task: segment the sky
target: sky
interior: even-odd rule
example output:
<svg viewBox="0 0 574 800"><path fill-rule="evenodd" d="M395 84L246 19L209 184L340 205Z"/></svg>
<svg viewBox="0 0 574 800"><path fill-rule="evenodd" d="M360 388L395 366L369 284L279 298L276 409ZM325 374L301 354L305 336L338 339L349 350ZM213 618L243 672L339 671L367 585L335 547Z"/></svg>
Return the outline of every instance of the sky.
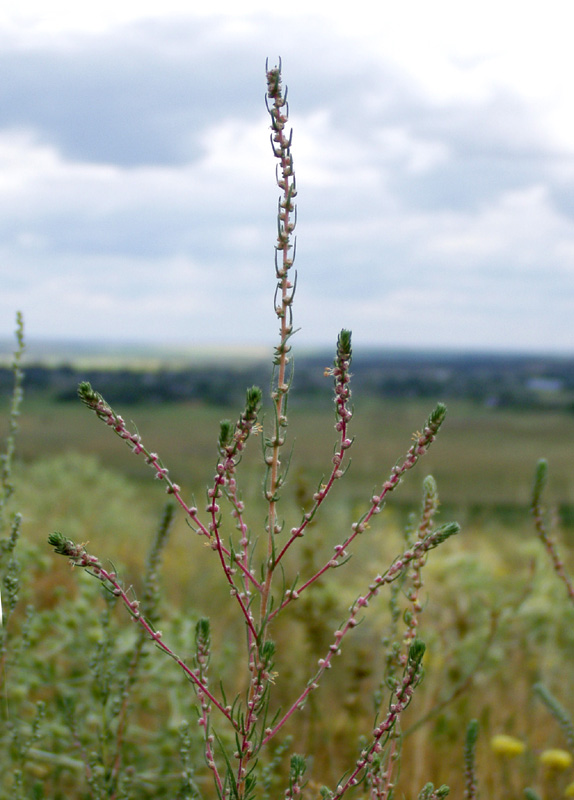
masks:
<svg viewBox="0 0 574 800"><path fill-rule="evenodd" d="M298 209L294 320L299 348L333 347L341 327L353 329L354 349L376 347L571 353L574 348L574 65L569 4L555 0L545 2L426 0L339 3L291 0L287 3L105 0L89 4L59 0L22 0L0 7L0 339L12 336L16 310L24 313L28 341L63 340L184 347L274 345L278 328L273 309L277 190L265 101L265 63L280 58L289 95Z"/></svg>

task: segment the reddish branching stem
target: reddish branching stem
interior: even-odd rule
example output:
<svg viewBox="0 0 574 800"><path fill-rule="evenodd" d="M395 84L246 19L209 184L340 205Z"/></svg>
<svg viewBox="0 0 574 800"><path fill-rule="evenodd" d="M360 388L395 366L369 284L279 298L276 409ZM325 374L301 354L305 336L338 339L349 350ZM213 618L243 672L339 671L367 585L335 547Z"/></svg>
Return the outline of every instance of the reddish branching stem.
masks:
<svg viewBox="0 0 574 800"><path fill-rule="evenodd" d="M433 530L432 522L436 508L435 495L427 491L416 542L407 541L407 549L355 600L312 678L283 715L267 721L269 695L274 679L273 667L274 645L269 638L270 626L277 614L328 571L342 565L348 558L347 549L369 526L372 517L381 511L388 496L433 443L447 409L439 404L413 442L404 459L396 464L362 515L334 548L334 555L299 587L295 586L277 597L272 594L277 567L282 575L284 556L303 535L348 465L347 456L353 442L348 430L352 416L350 380L352 352L350 331L340 331L334 365L326 373L333 377L337 441L329 470L298 525L279 541L283 525L278 515L278 503L287 472L281 460L288 425L287 410L292 374L290 338L293 334L293 302L296 286L292 271L295 256L296 186L288 118L287 92L282 86L280 66L267 70L267 107L271 120L271 143L277 163L277 181L280 191L275 249L275 288L274 308L279 324L279 340L274 353L271 395L273 417L269 435L264 440L266 520L266 556L256 579L252 561L256 545L247 524L236 472L249 436L261 428L257 422L262 392L255 386L248 390L245 408L236 423L221 422L216 469L207 493L207 506L202 512L185 502L180 489L158 456L144 445L138 433L130 431L124 421L86 381L77 390L82 401L144 460L184 511L190 527L216 551L225 578L246 625L246 650L249 681L242 704L239 699L231 706L217 698L209 688L208 670L210 651L208 623L204 620L197 624L195 666L190 667L164 643L161 632L155 629L145 607L129 596L114 573L81 546L55 532L48 541L75 565L84 568L122 601L145 635L180 666L196 692L207 764L213 775L219 798L234 795L239 800L246 798L257 754L305 702L341 650L341 642L359 624L362 613L383 587L410 570L412 579L410 623L404 638L405 652L392 689L392 697L386 717L375 729L353 768L340 783L331 798L337 800L366 777L382 777L374 796L385 799L391 790L391 773L376 773L376 764L421 676L424 645L415 638L420 605L421 571L429 551L459 530L454 523ZM216 763L215 734L211 725L212 708L218 710L232 728L236 744L234 768L226 755L227 774ZM305 769L304 759L293 756L286 798L294 800L302 794ZM223 532L222 504L228 502L237 532L228 538Z"/></svg>
<svg viewBox="0 0 574 800"><path fill-rule="evenodd" d="M309 694L318 688L320 680L326 670L331 668L334 657L340 654L340 645L347 633L359 624L359 615L379 593L381 588L397 579L410 565L425 557L428 552L441 544L449 537L459 532L459 526L455 523L448 523L428 534L423 540L416 542L383 573L376 576L365 594L358 597L351 607L348 619L334 634L334 639L327 654L319 660L319 669L286 713L273 728L266 731L265 741L269 741L293 714L297 710L303 707Z"/></svg>
<svg viewBox="0 0 574 800"><path fill-rule="evenodd" d="M218 527L218 523L214 525L214 516L219 510L217 503L219 480L219 475L230 468L229 464L217 470L216 487L208 492L211 498L206 510L212 515L211 525L207 525L201 521L197 507L187 505L182 496L180 486L171 480L168 470L163 464L157 453L151 452L144 444L140 435L129 430L123 418L113 410L100 394L94 390L89 382L84 382L79 385L78 394L83 403L89 408L117 434L132 450L134 454L144 456L146 462L155 472L156 478L165 482L167 494L172 495L187 515L196 533L209 539L213 549L218 551L225 566L225 558L232 560L231 552L224 545L219 537L214 535ZM247 438L246 431L241 430L241 435L236 442L234 454L240 452ZM255 579L242 563L238 563L238 567L242 570L250 582L256 583ZM253 428L254 422L252 422L249 431Z"/></svg>
<svg viewBox="0 0 574 800"><path fill-rule="evenodd" d="M232 716L230 710L217 700L200 678L196 671L192 670L186 663L169 648L162 639L162 631L155 630L142 614L139 601L131 599L119 581L116 574L105 569L98 558L88 553L83 544L77 544L63 536L60 532L49 534L48 541L54 548L56 553L68 557L72 565L84 568L93 576L99 580L117 597L121 600L131 615L133 620L139 624L157 647L172 658L181 668L197 690L207 696L210 700L233 726L237 731L238 727Z"/></svg>
<svg viewBox="0 0 574 800"><path fill-rule="evenodd" d="M290 531L290 536L275 560L275 566L279 563L285 554L296 540L304 535L305 530L326 498L336 481L344 476L343 463L346 454L354 441L348 437L348 426L353 414L350 405L351 394L350 385L350 367L352 355L351 346L351 332L343 329L339 336L337 350L337 354L333 368L326 370L326 374L333 376L337 420L335 426L340 438L335 454L332 459L333 466L329 478L313 496L314 503L310 510L306 512L300 525Z"/></svg>
<svg viewBox="0 0 574 800"><path fill-rule="evenodd" d="M352 532L343 542L334 547L334 556L319 570L296 590L288 591L283 601L270 616L271 619L293 600L298 598L302 592L319 579L328 569L338 567L348 556L347 549L357 536L365 532L372 517L381 512L388 494L398 486L402 479L403 475L415 465L421 456L425 454L434 440L446 414L446 408L443 404L439 404L427 420L422 432L414 435L415 440L402 462L393 468L389 477L382 486L379 494L372 497L369 509L360 519L351 526Z"/></svg>
<svg viewBox="0 0 574 800"><path fill-rule="evenodd" d="M415 640L410 650L408 661L401 683L396 690L385 719L382 723L376 726L372 732L372 741L362 751L354 767L344 781L340 783L332 796L331 800L339 800L350 788L354 787L360 782L362 774L381 752L400 715L409 704L414 691L422 676L422 663L425 647L422 642Z"/></svg>

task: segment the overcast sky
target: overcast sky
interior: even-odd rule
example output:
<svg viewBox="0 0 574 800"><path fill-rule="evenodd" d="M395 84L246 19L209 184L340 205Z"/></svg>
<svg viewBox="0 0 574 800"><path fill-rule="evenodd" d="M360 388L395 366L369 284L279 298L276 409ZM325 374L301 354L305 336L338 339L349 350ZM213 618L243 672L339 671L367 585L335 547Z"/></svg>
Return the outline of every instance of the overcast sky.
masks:
<svg viewBox="0 0 574 800"><path fill-rule="evenodd" d="M272 306L277 191L265 104L265 60L281 58L289 93L298 194L296 324L300 348L333 344L341 326L353 329L355 348L372 346L572 352L574 345L574 55L570 5L560 0L541 2L434 0L363 2L216 3L216 14L195 0L100 0L96 3L20 0L0 8L0 337L10 337L16 310L23 310L30 342L51 338L182 345L274 343L276 324Z"/></svg>

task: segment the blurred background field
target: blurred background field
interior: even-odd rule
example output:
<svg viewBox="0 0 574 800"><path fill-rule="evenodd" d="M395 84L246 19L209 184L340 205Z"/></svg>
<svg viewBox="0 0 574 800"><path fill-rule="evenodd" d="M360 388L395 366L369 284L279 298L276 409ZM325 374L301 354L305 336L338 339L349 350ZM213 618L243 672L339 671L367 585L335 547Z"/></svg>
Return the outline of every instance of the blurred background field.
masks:
<svg viewBox="0 0 574 800"><path fill-rule="evenodd" d="M419 633L427 644L427 675L403 721L404 740L400 789L413 799L426 780L451 785L453 796L463 792L462 746L466 724L474 716L480 720L479 767L485 797L519 798L525 785L542 785L546 779L537 760L543 749L564 746L562 731L531 690L541 680L571 709L574 701L571 673L574 656L574 614L536 536L528 513L535 463L542 455L550 462L552 502L567 563L573 565L574 489L573 449L574 421L568 398L556 404L555 392L550 403L523 408L464 397L447 398L448 417L432 449L393 494L375 525L361 537L350 562L294 607L292 617L277 627L279 688L277 703L290 703L289 684L305 682L357 594L404 548L402 533L410 513L419 511L423 477L434 475L442 503L438 522L460 521L462 533L431 554L425 569L424 606ZM30 391L25 403L18 440L16 504L24 516L23 539L33 555L26 569L33 579L22 595L46 614L40 627L72 607L80 618L97 601L93 581L52 555L45 538L56 529L113 563L137 593L149 543L166 497L141 457L137 457L80 402L58 399L47 389ZM345 480L339 482L324 513L302 541L296 559L286 562L286 581L321 565L361 514L402 455L440 397L382 397L355 392L352 463ZM390 622L388 597L379 597L320 692L287 730L294 738L294 750L315 752L310 779L334 783L356 755L359 737L373 725L373 697L383 677ZM244 678L235 665L243 637L213 554L178 515L162 573L164 629L185 649L190 647L191 626L200 615L212 617L215 662L231 694ZM134 422L148 448L159 453L174 478L201 509L215 463L219 419L236 417L240 408L196 399L179 402L146 402L144 395L135 403L114 402L115 410ZM335 437L330 382L320 371L319 387L312 397L294 395L288 432L294 443L289 480L284 491L285 530L296 524L329 466ZM146 748L148 767L182 720L191 716L191 690L168 659L152 652L153 667L145 693L155 698L152 709L143 700L133 728L134 746ZM252 529L263 534L264 517L261 442L254 436L244 457L241 485ZM491 753L488 740L497 733L509 733L526 743L525 753L511 762ZM81 659L101 634L95 621L72 628L70 644ZM45 674L57 675L63 654L46 642L38 644ZM572 770L555 777L552 791L561 793L574 777ZM113 612L118 637L125 637L126 616L120 607ZM8 683L7 703L18 706L18 680ZM73 770L63 784L69 798L79 781ZM47 692L38 684L27 687L28 701Z"/></svg>
<svg viewBox="0 0 574 800"><path fill-rule="evenodd" d="M546 457L552 465L554 498L565 526L574 527L574 475L571 470L574 433L574 413L553 409L545 410L488 408L464 399L447 400L448 416L440 435L440 443L432 448L419 469L437 478L445 513L456 513L462 522L491 521L510 525L527 520L533 469L538 458ZM174 479L200 495L212 475L220 419L236 417L241 406L214 406L198 400L192 402L140 404L113 403L127 421L132 419L150 447L161 455ZM69 452L89 453L107 466L134 480L147 482L149 475L142 460L130 457L127 449L98 425L79 401L63 403L39 394L27 400L18 445L19 458L26 464ZM363 497L365 486L374 488L387 477L390 467L408 450L412 434L421 427L436 401L429 399L390 399L354 396L352 467L338 491L344 493L347 503ZM289 432L294 445L290 472L316 485L329 467L335 438L329 382L325 380L324 397L291 405ZM256 487L261 463L261 449L252 445L246 457L245 489ZM419 488L411 479L393 496L393 508L410 509L418 502Z"/></svg>

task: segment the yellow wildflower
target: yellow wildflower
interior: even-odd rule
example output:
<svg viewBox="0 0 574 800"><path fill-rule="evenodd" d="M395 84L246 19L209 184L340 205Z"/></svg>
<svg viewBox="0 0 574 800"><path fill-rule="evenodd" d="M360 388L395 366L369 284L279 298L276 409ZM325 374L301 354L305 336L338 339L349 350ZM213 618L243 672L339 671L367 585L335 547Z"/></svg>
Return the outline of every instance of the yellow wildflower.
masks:
<svg viewBox="0 0 574 800"><path fill-rule="evenodd" d="M493 752L500 756L510 758L520 755L525 751L526 745L520 740L511 736L503 734L499 734L492 737L490 741L490 745Z"/></svg>
<svg viewBox="0 0 574 800"><path fill-rule="evenodd" d="M572 765L573 761L572 755L567 751L559 749L549 749L542 752L539 757L540 762L549 769L560 770L566 770Z"/></svg>

